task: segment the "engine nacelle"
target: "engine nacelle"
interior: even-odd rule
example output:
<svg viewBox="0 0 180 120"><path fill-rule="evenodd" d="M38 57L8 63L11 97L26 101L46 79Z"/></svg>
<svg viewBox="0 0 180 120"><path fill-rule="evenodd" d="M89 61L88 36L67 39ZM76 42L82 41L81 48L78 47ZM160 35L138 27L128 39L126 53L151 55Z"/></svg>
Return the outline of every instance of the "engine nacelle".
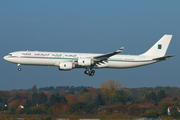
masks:
<svg viewBox="0 0 180 120"><path fill-rule="evenodd" d="M85 66L90 66L94 64L94 61L92 59L86 58L79 58L78 61L78 65Z"/></svg>
<svg viewBox="0 0 180 120"><path fill-rule="evenodd" d="M59 70L70 70L74 68L75 68L75 64L74 64L71 62L60 62L59 66Z"/></svg>

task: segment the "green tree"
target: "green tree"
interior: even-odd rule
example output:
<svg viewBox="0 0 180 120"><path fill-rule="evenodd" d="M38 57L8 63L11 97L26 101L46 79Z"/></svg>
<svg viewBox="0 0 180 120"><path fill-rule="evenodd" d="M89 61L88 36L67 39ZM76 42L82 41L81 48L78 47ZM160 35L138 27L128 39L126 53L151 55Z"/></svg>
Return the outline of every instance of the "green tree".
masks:
<svg viewBox="0 0 180 120"><path fill-rule="evenodd" d="M172 101L178 101L177 97L174 97Z"/></svg>
<svg viewBox="0 0 180 120"><path fill-rule="evenodd" d="M8 102L6 97L5 96L2 102L3 106L6 105L8 105Z"/></svg>
<svg viewBox="0 0 180 120"><path fill-rule="evenodd" d="M146 110L144 114L145 114L146 117L150 118L154 118L158 116L158 114L156 110L152 109L148 110Z"/></svg>
<svg viewBox="0 0 180 120"><path fill-rule="evenodd" d="M38 102L39 104L43 104L47 102L47 95L43 92L41 93L39 93L39 97Z"/></svg>
<svg viewBox="0 0 180 120"><path fill-rule="evenodd" d="M99 93L96 100L95 101L98 106L101 105L105 105L105 100L103 98L101 93Z"/></svg>
<svg viewBox="0 0 180 120"><path fill-rule="evenodd" d="M151 100L152 100L156 101L157 99L156 97L156 93L152 91L149 96Z"/></svg>
<svg viewBox="0 0 180 120"><path fill-rule="evenodd" d="M14 101L12 100L17 100L17 98L20 102L21 99L19 94L17 92L16 95L14 98L12 98L10 102Z"/></svg>
<svg viewBox="0 0 180 120"><path fill-rule="evenodd" d="M171 117L175 118L179 118L180 117L180 113L178 112L177 107L172 107L170 114Z"/></svg>
<svg viewBox="0 0 180 120"><path fill-rule="evenodd" d="M163 115L167 115L167 107L164 107L161 114Z"/></svg>
<svg viewBox="0 0 180 120"><path fill-rule="evenodd" d="M111 115L112 113L112 109L108 107L106 109L106 113L107 115Z"/></svg>
<svg viewBox="0 0 180 120"><path fill-rule="evenodd" d="M38 93L34 92L32 95L32 104L34 105L38 105L39 103L38 104L39 100L39 96Z"/></svg>
<svg viewBox="0 0 180 120"><path fill-rule="evenodd" d="M62 95L58 95L60 94L58 93L51 95L49 99L49 102L50 106L51 106L56 103L67 103L67 102L66 98Z"/></svg>
<svg viewBox="0 0 180 120"><path fill-rule="evenodd" d="M31 89L32 93L37 92L37 88L35 84Z"/></svg>
<svg viewBox="0 0 180 120"><path fill-rule="evenodd" d="M49 102L50 106L51 106L56 103L57 103L57 99L56 101L57 97L53 94L52 94L49 99Z"/></svg>
<svg viewBox="0 0 180 120"><path fill-rule="evenodd" d="M164 90L160 90L157 95L157 100L159 103L162 99L166 98L167 95L166 95Z"/></svg>
<svg viewBox="0 0 180 120"><path fill-rule="evenodd" d="M85 114L86 112L86 114L91 113L92 109L92 106L90 105L85 104L87 103L82 102L78 102L76 103L70 104L68 108L68 110L70 113L70 114L74 113L83 114L81 113Z"/></svg>
<svg viewBox="0 0 180 120"><path fill-rule="evenodd" d="M109 103L112 105L122 104L126 104L127 100L127 97L125 95L123 90L118 90L120 91L116 91L115 94L110 94L109 99Z"/></svg>
<svg viewBox="0 0 180 120"><path fill-rule="evenodd" d="M69 91L71 92L67 92L66 95L70 94L74 95L74 91Z"/></svg>
<svg viewBox="0 0 180 120"><path fill-rule="evenodd" d="M86 89L88 88L85 88L81 90L80 95L86 92L90 92Z"/></svg>
<svg viewBox="0 0 180 120"><path fill-rule="evenodd" d="M11 106L10 109L10 114L15 114L16 109Z"/></svg>
<svg viewBox="0 0 180 120"><path fill-rule="evenodd" d="M31 101L28 99L27 99L25 103L25 104L24 108L27 109L31 108L33 106Z"/></svg>

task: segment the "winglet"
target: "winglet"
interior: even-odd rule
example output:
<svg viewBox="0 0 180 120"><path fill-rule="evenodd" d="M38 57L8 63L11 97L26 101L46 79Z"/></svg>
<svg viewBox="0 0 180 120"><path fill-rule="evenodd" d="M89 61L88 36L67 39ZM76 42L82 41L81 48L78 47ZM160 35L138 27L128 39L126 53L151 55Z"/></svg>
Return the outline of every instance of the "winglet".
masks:
<svg viewBox="0 0 180 120"><path fill-rule="evenodd" d="M116 51L118 53L122 52L124 49L124 47L121 47L120 49Z"/></svg>

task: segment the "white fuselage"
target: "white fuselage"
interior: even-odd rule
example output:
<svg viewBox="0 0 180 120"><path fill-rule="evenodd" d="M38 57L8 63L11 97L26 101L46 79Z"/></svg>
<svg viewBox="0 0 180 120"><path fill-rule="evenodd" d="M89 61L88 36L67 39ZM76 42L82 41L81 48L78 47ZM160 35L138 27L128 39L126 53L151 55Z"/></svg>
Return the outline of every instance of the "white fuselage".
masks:
<svg viewBox="0 0 180 120"><path fill-rule="evenodd" d="M59 67L59 70L68 71L66 70L71 70L75 68L85 68L87 69L83 72L89 76L93 76L95 72L94 68L129 68L141 66L150 64L161 61L166 60L169 58L175 56L173 55L165 56L168 47L172 37L172 35L164 35L161 39L156 42L149 50L142 54L138 55L117 55L117 54L122 52L124 48L123 46L119 49L113 52L105 54L101 54L83 53L77 53L57 52L50 52L30 51L23 51L13 52L3 58L7 61L18 64L19 67L18 70L21 71L21 65L34 65L51 66L55 66Z"/></svg>
<svg viewBox="0 0 180 120"><path fill-rule="evenodd" d="M80 58L92 58L95 56L104 55L102 54L81 53L76 53L58 52L48 52L30 51L20 51L16 52L13 52L3 58L6 60L13 63L25 65L33 65L52 66L59 66L59 63L62 62L72 62L77 60ZM93 68L128 68L141 66L154 63L159 61L151 59L154 57L149 57L134 55L115 55L111 57L110 57L105 61L100 62L94 65ZM79 68L85 68L87 67L77 65L74 67Z"/></svg>

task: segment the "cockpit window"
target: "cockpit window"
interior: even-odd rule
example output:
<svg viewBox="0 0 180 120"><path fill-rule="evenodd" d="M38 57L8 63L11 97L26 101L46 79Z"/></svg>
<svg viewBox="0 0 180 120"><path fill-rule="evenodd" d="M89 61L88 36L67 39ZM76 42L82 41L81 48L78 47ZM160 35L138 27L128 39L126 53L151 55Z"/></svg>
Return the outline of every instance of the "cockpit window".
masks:
<svg viewBox="0 0 180 120"><path fill-rule="evenodd" d="M9 54L9 56L12 56L12 54Z"/></svg>

